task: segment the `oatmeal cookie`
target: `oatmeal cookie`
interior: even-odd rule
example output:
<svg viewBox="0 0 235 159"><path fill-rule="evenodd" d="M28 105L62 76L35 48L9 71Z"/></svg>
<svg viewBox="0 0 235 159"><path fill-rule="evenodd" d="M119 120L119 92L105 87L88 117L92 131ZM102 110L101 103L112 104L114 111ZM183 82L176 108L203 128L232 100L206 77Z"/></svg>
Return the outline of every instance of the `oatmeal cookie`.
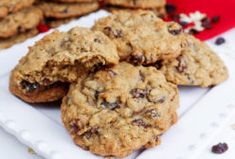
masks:
<svg viewBox="0 0 235 159"><path fill-rule="evenodd" d="M67 91L67 86L72 82L74 82L84 74L88 72L94 72L98 70L103 66L117 64L119 60L116 47L110 40L110 39L101 32L95 32L85 28L76 27L67 32L62 32L56 31L46 36L32 47L30 47L27 55L21 59L19 63L12 72L10 80L10 91L17 96L26 101L33 103L54 101L59 99L64 96Z"/></svg>
<svg viewBox="0 0 235 159"><path fill-rule="evenodd" d="M8 38L21 33L24 32L25 32L34 28L42 21L43 17L43 15L40 9L33 7L29 7L18 12L10 15L6 17L2 20L0 22L0 38Z"/></svg>
<svg viewBox="0 0 235 159"><path fill-rule="evenodd" d="M62 119L65 126L72 137L75 143L83 148L101 156L124 157L128 155L133 151L143 147L147 148L152 147L159 143L160 135L166 131L176 120L176 109L179 104L178 88L173 84L167 82L163 74L153 67L134 66L128 63L123 62L113 67L104 69L78 79L77 83L71 85L69 92L64 98L62 104Z"/></svg>
<svg viewBox="0 0 235 159"><path fill-rule="evenodd" d="M4 18L5 17L9 14L11 13L15 13L24 8L30 7L34 2L36 0L0 0L0 18Z"/></svg>
<svg viewBox="0 0 235 159"><path fill-rule="evenodd" d="M212 49L208 47L208 45L202 42L190 35L184 35L187 42L187 48L183 49L181 55L175 59L171 60L167 60L160 62L156 63L156 67L160 69L165 75L168 81L170 81L178 85L198 86L205 87L216 85L224 81L228 78L228 71L226 67L223 62L218 55L212 51Z"/></svg>
<svg viewBox="0 0 235 159"><path fill-rule="evenodd" d="M167 59L175 58L179 55L181 51L185 41L182 37L182 27L176 23L172 22L164 22L153 13L155 12L147 11L125 12L123 11L101 19L96 22L92 30L97 30L101 31L107 35L117 46L119 55L122 60L126 60L136 65L144 64L145 65L153 63L160 60Z"/></svg>

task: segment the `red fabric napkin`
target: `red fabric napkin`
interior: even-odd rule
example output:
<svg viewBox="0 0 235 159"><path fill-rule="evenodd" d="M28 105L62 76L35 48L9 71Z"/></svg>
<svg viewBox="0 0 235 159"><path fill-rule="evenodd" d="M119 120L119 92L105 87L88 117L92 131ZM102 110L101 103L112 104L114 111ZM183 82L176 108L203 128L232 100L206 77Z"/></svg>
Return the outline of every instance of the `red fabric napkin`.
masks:
<svg viewBox="0 0 235 159"><path fill-rule="evenodd" d="M167 0L168 3L173 4L177 7L177 13L185 13L187 14L191 12L199 11L208 15L209 18L212 18L214 16L219 16L220 18L219 22L214 25L213 24L213 28L202 32L196 35L199 39L205 40L211 38L228 30L234 27L235 27L235 0Z"/></svg>

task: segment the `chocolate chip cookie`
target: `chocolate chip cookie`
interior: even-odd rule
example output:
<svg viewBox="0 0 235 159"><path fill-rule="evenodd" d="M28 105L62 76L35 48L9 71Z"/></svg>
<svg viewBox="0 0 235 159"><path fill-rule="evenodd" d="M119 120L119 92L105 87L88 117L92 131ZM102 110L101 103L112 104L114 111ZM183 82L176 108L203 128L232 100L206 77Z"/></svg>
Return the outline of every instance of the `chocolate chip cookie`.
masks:
<svg viewBox="0 0 235 159"><path fill-rule="evenodd" d="M90 72L94 72L107 65L117 64L119 60L116 47L107 36L106 36L101 32L95 32L85 28L76 27L67 32L62 32L56 31L46 36L32 47L30 47L27 55L21 59L19 63L12 72L10 80L10 91L17 96L27 102L33 103L54 101L59 99L65 95L67 91L67 86L72 82L74 82L84 74Z"/></svg>
<svg viewBox="0 0 235 159"><path fill-rule="evenodd" d="M34 29L29 30L23 33L18 34L9 38L0 38L0 49L3 49L8 48L18 43L20 43L38 34L38 30L34 28Z"/></svg>
<svg viewBox="0 0 235 159"><path fill-rule="evenodd" d="M128 155L133 151L144 147L146 148L154 146L159 143L160 135L166 131L176 120L176 108L179 106L178 91L176 86L167 82L163 74L153 67L134 66L128 63L123 62L113 67L104 69L78 79L77 83L71 85L69 92L64 98L62 104L62 119L66 128L72 137L75 143L85 149L89 150L94 153L102 156L117 157L124 157Z"/></svg>
<svg viewBox="0 0 235 159"><path fill-rule="evenodd" d="M43 17L43 15L40 9L33 7L28 7L30 8L26 8L16 13L9 15L2 20L0 22L0 38L8 38L15 35L26 31L34 28L42 21Z"/></svg>
<svg viewBox="0 0 235 159"><path fill-rule="evenodd" d="M45 2L43 1L38 4L38 5L41 9L46 17L59 18L63 18L76 17L84 15L95 11L98 9L99 9L99 4L98 2L82 3L63 3L49 2Z"/></svg>
<svg viewBox="0 0 235 159"><path fill-rule="evenodd" d="M5 17L9 14L11 13L15 13L24 8L30 7L33 3L36 0L0 0L0 18L4 18Z"/></svg>
<svg viewBox="0 0 235 159"><path fill-rule="evenodd" d="M145 65L150 64L163 59L169 59L177 57L181 51L185 41L182 37L182 27L176 23L172 22L164 22L153 13L155 12L147 11L125 12L123 11L101 19L97 21L93 29L101 31L107 35L117 46L119 55L122 60L126 60L136 65L144 64Z"/></svg>
<svg viewBox="0 0 235 159"><path fill-rule="evenodd" d="M140 8L144 9L149 8L156 8L165 6L166 2L165 0L106 0L107 4L108 4L116 6L120 6L130 8Z"/></svg>
<svg viewBox="0 0 235 159"><path fill-rule="evenodd" d="M187 42L187 48L183 49L181 55L176 58L177 59L171 60L167 60L160 62L156 63L156 67L160 69L165 75L168 81L170 81L178 85L198 86L205 87L216 85L224 81L228 78L228 71L222 60L204 43L190 35L184 35Z"/></svg>

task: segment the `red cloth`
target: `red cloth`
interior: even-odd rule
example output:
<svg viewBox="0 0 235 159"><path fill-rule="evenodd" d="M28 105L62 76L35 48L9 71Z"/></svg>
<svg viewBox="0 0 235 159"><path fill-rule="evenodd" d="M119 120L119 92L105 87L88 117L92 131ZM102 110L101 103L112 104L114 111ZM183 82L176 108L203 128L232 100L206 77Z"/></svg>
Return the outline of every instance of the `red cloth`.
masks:
<svg viewBox="0 0 235 159"><path fill-rule="evenodd" d="M214 16L220 16L220 20L217 24L213 25L213 28L202 32L197 35L196 36L201 39L204 40L211 38L228 30L234 27L235 27L235 0L167 0L169 4L174 4L177 8L177 13L187 13L185 14L192 12L199 11L202 13L206 13L210 18Z"/></svg>

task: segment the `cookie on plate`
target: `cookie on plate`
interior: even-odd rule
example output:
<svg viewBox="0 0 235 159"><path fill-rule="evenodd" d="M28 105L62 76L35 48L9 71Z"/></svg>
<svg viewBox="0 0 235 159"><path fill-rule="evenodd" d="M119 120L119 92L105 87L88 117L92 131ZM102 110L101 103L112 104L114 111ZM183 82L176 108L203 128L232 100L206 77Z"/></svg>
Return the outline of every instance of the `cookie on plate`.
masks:
<svg viewBox="0 0 235 159"><path fill-rule="evenodd" d="M4 18L5 17L9 14L11 13L15 13L20 10L24 8L26 8L30 6L34 3L35 0L0 0L0 18Z"/></svg>
<svg viewBox="0 0 235 159"><path fill-rule="evenodd" d="M67 91L67 87L69 83L74 82L83 75L88 72L94 72L107 65L117 64L119 60L116 47L108 37L101 32L94 32L89 29L76 27L67 32L62 32L56 31L46 36L32 47L30 47L27 55L21 59L19 63L12 72L10 80L10 90L11 92L25 101L32 103L44 102L48 102L57 100L64 96Z"/></svg>
<svg viewBox="0 0 235 159"><path fill-rule="evenodd" d="M220 57L213 52L209 46L190 35L184 35L187 42L187 47L183 49L180 56L173 60L167 60L157 63L156 66L158 68L164 73L168 81L170 81L178 85L196 86L207 87L211 86L216 85L224 81L228 78L228 71L226 67Z"/></svg>
<svg viewBox="0 0 235 159"><path fill-rule="evenodd" d="M82 3L65 3L47 2L43 1L38 4L39 8L43 11L45 17L58 18L65 18L76 17L91 13L99 9L99 4L98 2Z"/></svg>
<svg viewBox="0 0 235 159"><path fill-rule="evenodd" d="M35 28L30 30L29 30L23 33L18 34L9 38L8 38L1 39L0 37L0 49L5 49L10 47L18 43L20 43L38 34L38 30Z"/></svg>
<svg viewBox="0 0 235 159"><path fill-rule="evenodd" d="M153 67L134 66L128 63L123 62L113 67L104 69L79 79L77 83L70 86L69 93L64 97L61 108L62 114L62 121L76 144L94 153L102 156L117 157L124 157L128 155L133 151L143 147L148 148L159 144L160 135L166 131L172 124L176 122L176 110L179 104L178 94L178 90L176 86L166 81L164 75L159 71Z"/></svg>
<svg viewBox="0 0 235 159"><path fill-rule="evenodd" d="M165 0L106 0L107 4L116 6L120 6L130 8L139 8L143 9L150 8L156 8L165 6L166 2Z"/></svg>
<svg viewBox="0 0 235 159"><path fill-rule="evenodd" d="M144 64L145 65L150 64L163 59L169 59L177 57L181 51L185 41L182 37L183 33L182 31L182 27L176 23L172 22L165 22L156 16L154 12L148 11L138 11L136 12L119 12L110 16L101 19L96 22L92 30L97 30L101 31L107 35L117 46L119 55L122 60L127 60L132 63L136 65Z"/></svg>
<svg viewBox="0 0 235 159"><path fill-rule="evenodd" d="M8 38L10 37L34 28L42 21L43 17L41 10L35 7L28 7L30 8L26 8L16 13L9 15L2 20L0 22L0 38Z"/></svg>

